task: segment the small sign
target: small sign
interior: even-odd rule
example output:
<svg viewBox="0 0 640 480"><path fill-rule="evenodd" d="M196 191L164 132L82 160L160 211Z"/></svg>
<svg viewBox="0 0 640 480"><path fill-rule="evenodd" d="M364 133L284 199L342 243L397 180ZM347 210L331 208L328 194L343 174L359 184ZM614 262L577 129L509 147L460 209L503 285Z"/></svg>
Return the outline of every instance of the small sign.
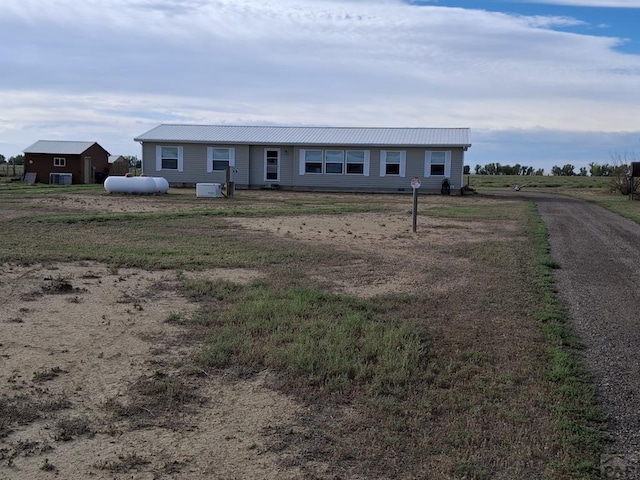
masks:
<svg viewBox="0 0 640 480"><path fill-rule="evenodd" d="M413 177L411 180L411 186L413 189L417 189L420 188L421 184L421 182L420 178L417 177Z"/></svg>

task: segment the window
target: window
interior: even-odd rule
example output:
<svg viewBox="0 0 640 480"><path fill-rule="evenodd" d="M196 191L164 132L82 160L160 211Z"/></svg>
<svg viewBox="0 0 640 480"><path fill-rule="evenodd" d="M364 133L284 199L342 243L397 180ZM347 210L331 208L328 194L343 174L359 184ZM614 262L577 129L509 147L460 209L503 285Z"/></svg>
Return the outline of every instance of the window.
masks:
<svg viewBox="0 0 640 480"><path fill-rule="evenodd" d="M445 169L446 157L445 152L431 152L431 156L430 173L431 176L445 176Z"/></svg>
<svg viewBox="0 0 640 480"><path fill-rule="evenodd" d="M304 173L314 173L323 174L323 150L304 150L304 160L305 166Z"/></svg>
<svg viewBox="0 0 640 480"><path fill-rule="evenodd" d="M62 157L54 157L53 160L54 167L65 167L66 165L66 158Z"/></svg>
<svg viewBox="0 0 640 480"><path fill-rule="evenodd" d="M348 150L346 153L346 174L350 174L359 175L369 176L369 151L361 150Z"/></svg>
<svg viewBox="0 0 640 480"><path fill-rule="evenodd" d="M325 153L325 173L330 174L342 174L344 165L344 151L338 150L327 150Z"/></svg>
<svg viewBox="0 0 640 480"><path fill-rule="evenodd" d="M397 176L404 177L406 168L406 151L388 151L382 150L380 154L380 176Z"/></svg>
<svg viewBox="0 0 640 480"><path fill-rule="evenodd" d="M370 162L370 150L336 150L307 150L301 149L299 157L300 166L299 167L299 175L314 174L345 175L344 174L369 176Z"/></svg>
<svg viewBox="0 0 640 480"><path fill-rule="evenodd" d="M235 148L207 147L207 173L218 172L225 172L228 167L235 167Z"/></svg>
<svg viewBox="0 0 640 480"><path fill-rule="evenodd" d="M179 147L161 147L161 170L178 170L179 151L178 153Z"/></svg>
<svg viewBox="0 0 640 480"><path fill-rule="evenodd" d="M229 149L224 149L214 148L212 154L212 165L214 171L219 170L226 171L226 168L229 167L230 153Z"/></svg>
<svg viewBox="0 0 640 480"><path fill-rule="evenodd" d="M451 176L451 151L427 151L425 155L425 162L424 177L439 176L447 178Z"/></svg>
<svg viewBox="0 0 640 480"><path fill-rule="evenodd" d="M400 152L387 152L386 159L386 166L385 175L400 175Z"/></svg>

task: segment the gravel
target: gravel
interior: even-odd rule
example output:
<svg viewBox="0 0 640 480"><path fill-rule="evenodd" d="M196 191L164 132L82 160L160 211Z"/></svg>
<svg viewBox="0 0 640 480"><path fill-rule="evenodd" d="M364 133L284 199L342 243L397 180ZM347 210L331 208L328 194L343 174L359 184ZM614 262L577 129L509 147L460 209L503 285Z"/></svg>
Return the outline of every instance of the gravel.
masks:
<svg viewBox="0 0 640 480"><path fill-rule="evenodd" d="M575 332L581 339L585 347L583 354L585 364L592 370L601 403L609 415L607 453L602 459L604 478L640 478L638 456L640 449L640 276L640 225L610 212L599 206L577 199L556 195L538 193L524 194L536 203L538 210L550 233L551 254L560 265L556 277L559 293L568 306L569 320ZM617 476L608 475L603 466L608 462L616 462L621 466Z"/></svg>

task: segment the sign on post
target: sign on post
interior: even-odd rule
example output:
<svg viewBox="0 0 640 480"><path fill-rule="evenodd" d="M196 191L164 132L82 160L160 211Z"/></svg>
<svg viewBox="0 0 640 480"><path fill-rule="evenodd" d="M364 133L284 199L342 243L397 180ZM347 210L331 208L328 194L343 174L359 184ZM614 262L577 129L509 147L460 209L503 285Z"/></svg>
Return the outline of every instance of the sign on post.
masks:
<svg viewBox="0 0 640 480"><path fill-rule="evenodd" d="M413 177L411 180L411 186L413 190L413 227L412 229L415 234L417 230L417 191L421 185L421 181L419 177Z"/></svg>

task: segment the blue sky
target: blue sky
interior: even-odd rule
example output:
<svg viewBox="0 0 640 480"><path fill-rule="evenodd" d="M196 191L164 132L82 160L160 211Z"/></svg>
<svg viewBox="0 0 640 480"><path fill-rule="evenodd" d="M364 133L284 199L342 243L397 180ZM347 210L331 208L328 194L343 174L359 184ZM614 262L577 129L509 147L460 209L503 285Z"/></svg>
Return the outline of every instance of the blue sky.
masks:
<svg viewBox="0 0 640 480"><path fill-rule="evenodd" d="M472 167L492 162L530 165L550 172L552 166L572 163L578 168L591 162L610 163L615 155L640 155L640 30L640 0L455 1L349 0L59 0L2 0L0 10L0 154L12 157L38 139L95 140L114 154L140 155L140 146L132 139L160 123L422 127L471 127L473 144L465 160Z"/></svg>

